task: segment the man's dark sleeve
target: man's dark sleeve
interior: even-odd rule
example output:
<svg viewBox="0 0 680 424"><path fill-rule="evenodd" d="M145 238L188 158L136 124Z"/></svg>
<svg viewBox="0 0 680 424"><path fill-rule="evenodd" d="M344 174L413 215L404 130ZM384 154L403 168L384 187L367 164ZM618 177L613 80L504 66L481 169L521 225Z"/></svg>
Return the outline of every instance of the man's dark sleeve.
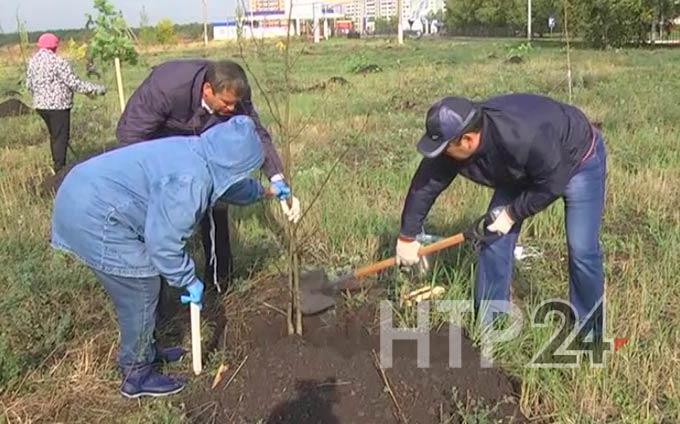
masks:
<svg viewBox="0 0 680 424"><path fill-rule="evenodd" d="M268 178L278 174L283 174L283 165L280 157L272 141L271 136L265 127L261 123L259 116L251 101L245 101L243 104L243 113L252 118L256 126L256 130L262 142L264 151L264 162L262 168Z"/></svg>
<svg viewBox="0 0 680 424"><path fill-rule="evenodd" d="M526 168L532 184L516 198L509 206L509 213L516 222L521 221L545 209L564 192L569 180L570 168L563 158L564 157L562 147L557 136L550 134L548 138L534 142L528 157Z"/></svg>
<svg viewBox="0 0 680 424"><path fill-rule="evenodd" d="M137 142L150 140L165 124L169 110L169 105L164 95L159 92L155 93L145 85L141 85L134 93L129 100L121 117L118 123L116 131L116 138L120 144L129 144Z"/></svg>
<svg viewBox="0 0 680 424"><path fill-rule="evenodd" d="M457 174L457 170L452 160L445 156L440 156L433 159L423 159L420 164L413 178L405 201L401 219L401 228L400 232L402 236L410 237L414 237L421 232L423 223L433 204L442 191L444 191L451 183Z"/></svg>

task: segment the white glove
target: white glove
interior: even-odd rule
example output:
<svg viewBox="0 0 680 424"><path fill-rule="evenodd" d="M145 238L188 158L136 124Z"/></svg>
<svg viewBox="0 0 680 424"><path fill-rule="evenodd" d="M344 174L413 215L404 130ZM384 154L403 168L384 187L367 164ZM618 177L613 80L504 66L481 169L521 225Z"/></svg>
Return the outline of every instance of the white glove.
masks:
<svg viewBox="0 0 680 424"><path fill-rule="evenodd" d="M429 263L426 256L419 257L418 253L421 247L421 243L416 240L410 241L403 240L399 238L397 241L396 252L396 265L408 268L414 265L418 265L418 271L423 275L427 273L429 269Z"/></svg>
<svg viewBox="0 0 680 424"><path fill-rule="evenodd" d="M421 259L418 254L421 245L417 240L411 241L406 241L399 238L397 241L396 250L396 265L401 266L409 267L419 263Z"/></svg>
<svg viewBox="0 0 680 424"><path fill-rule="evenodd" d="M281 200L280 202L283 212L286 216L290 222L297 223L301 217L301 209L299 200L294 196L290 197L291 206L288 205L288 200Z"/></svg>
<svg viewBox="0 0 680 424"><path fill-rule="evenodd" d="M506 208L502 208L501 212L499 214L492 224L488 225L486 230L499 234L506 235L511 229L515 222L510 216Z"/></svg>

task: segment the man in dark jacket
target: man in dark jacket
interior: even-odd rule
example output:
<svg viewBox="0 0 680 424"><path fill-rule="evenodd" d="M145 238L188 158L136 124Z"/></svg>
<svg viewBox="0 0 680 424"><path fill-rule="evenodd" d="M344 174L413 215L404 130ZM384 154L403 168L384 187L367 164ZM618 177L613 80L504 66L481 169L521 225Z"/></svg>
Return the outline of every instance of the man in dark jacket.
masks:
<svg viewBox="0 0 680 424"><path fill-rule="evenodd" d="M601 305L604 288L603 268L599 237L605 195L606 155L602 136L581 111L574 107L540 96L528 94L512 94L492 98L480 103L457 97L447 97L434 104L427 113L426 132L418 144L418 150L424 157L411 183L403 210L400 235L395 248L399 265L410 266L419 263L418 250L421 244L415 240L432 205L441 192L447 188L458 173L475 182L495 189L489 208L500 212L487 228L488 232L500 234L499 238L482 246L479 253L476 281L475 305L485 323L490 323L496 313L507 312L514 249L523 220L543 210L560 197L564 199L570 281L570 300L582 324L594 311L590 324L601 325Z"/></svg>
<svg viewBox="0 0 680 424"><path fill-rule="evenodd" d="M151 73L132 94L119 121L116 133L118 141L123 145L175 135L198 135L214 125L237 115L247 115L253 119L264 149L265 157L262 169L278 192L281 207L290 221L297 222L300 216L300 206L283 177L283 165L268 132L262 125L251 101L251 90L245 73L241 66L231 61L182 60L166 62L154 67ZM232 269L232 258L229 241L228 212L226 208L214 209L214 221L207 215L201 222L203 243L206 260L205 279L229 280ZM212 246L209 237L211 230L215 231L217 267L210 263Z"/></svg>

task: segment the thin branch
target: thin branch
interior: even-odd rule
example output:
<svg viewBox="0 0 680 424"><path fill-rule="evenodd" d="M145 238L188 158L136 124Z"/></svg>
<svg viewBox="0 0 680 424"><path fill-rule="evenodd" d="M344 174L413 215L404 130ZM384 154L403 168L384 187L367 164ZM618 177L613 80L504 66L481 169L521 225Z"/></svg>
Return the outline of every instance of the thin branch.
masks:
<svg viewBox="0 0 680 424"><path fill-rule="evenodd" d="M196 419L201 416L212 406L217 403L214 401L210 401L206 403L197 407L191 409L186 412L193 417L195 419ZM194 411L198 411L198 413L194 413Z"/></svg>
<svg viewBox="0 0 680 424"><path fill-rule="evenodd" d="M224 387L223 390L226 390L245 363L248 358L248 356L247 354L233 374L227 382Z"/></svg>
<svg viewBox="0 0 680 424"><path fill-rule="evenodd" d="M341 163L352 148L351 142L336 160L327 174L324 180L307 207L301 216L300 221L301 223L304 218L324 192L325 187L327 186L337 167ZM313 231L308 235L304 235L302 239L298 244L297 254L301 253L307 243L315 233ZM368 123L369 115L367 115L364 123L361 129L358 133L359 134L363 133ZM357 140L358 136L351 137L351 141Z"/></svg>
<svg viewBox="0 0 680 424"><path fill-rule="evenodd" d="M296 56L292 59L293 61L291 65L292 69L293 68L297 65L297 63L301 58L306 50L306 46L303 45L303 46L299 51Z"/></svg>
<svg viewBox="0 0 680 424"><path fill-rule="evenodd" d="M239 47L239 53L244 65L250 74L258 89L262 94L266 104L277 126L281 127L280 116L277 103L273 105L270 98L264 89L257 76L253 71L249 63L246 59L243 43L239 41L238 45ZM261 50L263 46L258 46L253 31L253 23L251 19L250 30L251 28L251 38L255 44L257 53L259 48ZM244 11L245 9L245 2L242 0L241 3Z"/></svg>
<svg viewBox="0 0 680 424"><path fill-rule="evenodd" d="M41 362L31 373L27 373L25 377L21 381L17 388L13 392L13 396L17 396L21 389L23 387L27 380L34 376L47 362L62 346L56 346Z"/></svg>
<svg viewBox="0 0 680 424"><path fill-rule="evenodd" d="M273 310L274 311L283 315L286 316L286 312L283 310L267 302L262 302L263 305Z"/></svg>
<svg viewBox="0 0 680 424"><path fill-rule="evenodd" d="M298 130L297 128L295 133L291 135L291 138L294 139L298 138L310 124L312 120L312 116L308 114L305 121L303 121Z"/></svg>
<svg viewBox="0 0 680 424"><path fill-rule="evenodd" d="M317 388L328 387L341 386L348 385L349 385L353 382L347 381L336 381L338 382L321 383L316 386Z"/></svg>
<svg viewBox="0 0 680 424"><path fill-rule="evenodd" d="M304 249L308 244L318 233L318 226L313 226L305 231L302 235L298 235L298 254L302 254L304 251Z"/></svg>
<svg viewBox="0 0 680 424"><path fill-rule="evenodd" d="M409 423L405 416L391 387L388 379L384 369L380 366L380 362L377 354L374 349L372 351L373 357L376 368L379 372L381 376L386 389L391 398L395 408L394 414L396 419L401 423Z"/></svg>
<svg viewBox="0 0 680 424"><path fill-rule="evenodd" d="M323 192L323 191L337 167L352 148L351 142L348 146L338 158L333 165L331 169L326 176L320 187L315 194L312 199L312 200L301 216L300 221L302 221L309 211L314 205ZM358 133L363 133L368 123L369 116L367 113L366 119L362 128ZM358 139L358 135L351 138L351 141Z"/></svg>

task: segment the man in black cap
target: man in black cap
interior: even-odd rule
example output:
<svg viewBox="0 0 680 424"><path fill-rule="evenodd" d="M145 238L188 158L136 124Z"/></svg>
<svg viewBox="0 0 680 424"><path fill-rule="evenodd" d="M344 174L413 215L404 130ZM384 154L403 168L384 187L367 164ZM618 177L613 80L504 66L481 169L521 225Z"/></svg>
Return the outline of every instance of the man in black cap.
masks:
<svg viewBox="0 0 680 424"><path fill-rule="evenodd" d="M458 174L478 183L495 189L488 209L501 210L487 228L490 233L496 233L500 236L492 242L484 244L479 251L475 295L475 308L481 313L484 324L492 322L496 313L507 313L514 249L523 220L543 210L560 197L564 199L567 240L569 257L570 299L581 323L587 320L601 332L601 304L604 288L603 267L599 236L605 196L606 156L603 137L578 108L542 96L527 94L511 94L492 98L479 103L458 97L446 97L434 104L427 113L425 134L418 144L418 150L424 157L411 183L405 202L396 249L397 264L410 267L421 261L417 253L421 245L416 238L434 201Z"/></svg>

